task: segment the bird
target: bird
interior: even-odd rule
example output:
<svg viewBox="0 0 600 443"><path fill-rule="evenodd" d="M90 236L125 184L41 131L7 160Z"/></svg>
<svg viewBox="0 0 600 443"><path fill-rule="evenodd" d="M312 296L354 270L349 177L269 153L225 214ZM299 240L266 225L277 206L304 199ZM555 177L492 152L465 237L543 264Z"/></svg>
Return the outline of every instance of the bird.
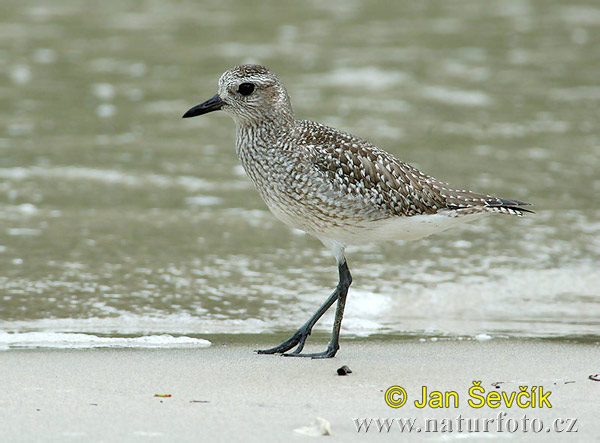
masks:
<svg viewBox="0 0 600 443"><path fill-rule="evenodd" d="M337 261L339 280L335 289L310 319L284 342L271 348L255 351L259 354L279 354L292 357L333 358L339 349L340 330L347 296L352 280L344 250L350 245L397 240L416 240L491 214L502 214L520 216L532 211L524 207L531 204L522 201L499 198L458 188L426 174L361 138L314 121L297 119L292 108L290 96L279 77L265 66L254 64L243 64L227 70L219 77L217 94L185 112L182 118L190 118L221 110L233 117L236 130L235 149L242 166L271 212L286 225L314 236L330 249ZM331 337L325 352L303 353L306 341L315 325L335 302L336 306Z"/></svg>

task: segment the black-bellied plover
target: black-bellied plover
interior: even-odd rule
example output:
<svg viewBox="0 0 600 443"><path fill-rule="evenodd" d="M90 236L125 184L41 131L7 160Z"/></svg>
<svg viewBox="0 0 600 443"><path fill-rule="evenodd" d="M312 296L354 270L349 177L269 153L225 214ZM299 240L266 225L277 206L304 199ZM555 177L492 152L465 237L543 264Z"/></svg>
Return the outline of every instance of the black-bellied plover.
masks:
<svg viewBox="0 0 600 443"><path fill-rule="evenodd" d="M264 66L246 64L226 71L218 81L218 94L185 112L184 118L197 116L221 109L231 115L236 125L236 151L246 172L254 183L260 195L274 215L286 224L311 234L331 249L338 263L339 282L335 290L313 316L286 341L275 347L257 352L261 354L281 353L286 356L333 357L339 348L339 335L348 289L352 281L344 253L346 246L368 242L392 240L416 240L489 214L505 214L522 216L528 203L516 200L508 200L456 188L427 175L362 139L316 122L296 119L286 89L278 77ZM323 353L301 354L314 325L335 302L337 303L331 340Z"/></svg>

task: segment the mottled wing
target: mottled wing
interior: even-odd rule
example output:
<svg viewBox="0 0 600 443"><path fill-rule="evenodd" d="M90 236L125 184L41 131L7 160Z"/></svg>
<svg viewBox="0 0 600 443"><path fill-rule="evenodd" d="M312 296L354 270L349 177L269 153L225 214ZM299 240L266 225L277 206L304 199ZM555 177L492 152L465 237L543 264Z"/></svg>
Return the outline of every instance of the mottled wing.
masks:
<svg viewBox="0 0 600 443"><path fill-rule="evenodd" d="M309 122L320 127L311 133L320 135L309 142L313 153L315 166L324 173L341 195L356 196L374 205L387 215L402 216L411 216L425 214L433 214L444 211L451 215L463 215L480 212L499 212L516 215L531 211L521 208L528 203L519 201L502 199L491 196L458 189L427 175L363 140L328 127Z"/></svg>

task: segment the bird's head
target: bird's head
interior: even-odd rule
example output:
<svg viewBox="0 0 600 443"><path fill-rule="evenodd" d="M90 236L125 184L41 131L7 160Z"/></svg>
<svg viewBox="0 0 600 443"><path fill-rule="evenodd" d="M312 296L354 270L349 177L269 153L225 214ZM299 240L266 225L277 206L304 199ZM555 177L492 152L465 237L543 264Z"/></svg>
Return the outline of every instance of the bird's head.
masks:
<svg viewBox="0 0 600 443"><path fill-rule="evenodd" d="M265 67L260 65L248 64L235 67L225 72L220 78L218 84L218 93L211 98L187 111L182 118L187 118L201 115L218 110L222 110L230 114L238 125L250 124L252 125L271 120L292 121L294 118L289 97L285 88L277 76Z"/></svg>

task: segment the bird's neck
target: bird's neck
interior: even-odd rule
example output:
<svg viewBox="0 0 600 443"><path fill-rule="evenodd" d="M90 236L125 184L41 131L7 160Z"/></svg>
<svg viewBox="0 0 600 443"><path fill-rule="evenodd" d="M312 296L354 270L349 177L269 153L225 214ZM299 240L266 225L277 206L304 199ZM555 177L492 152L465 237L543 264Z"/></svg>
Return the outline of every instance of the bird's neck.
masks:
<svg viewBox="0 0 600 443"><path fill-rule="evenodd" d="M284 135L293 131L296 125L296 121L292 113L288 115L278 115L275 119L268 116L264 116L260 119L250 121L236 120L236 149L239 155L248 150L261 150L268 149L277 145Z"/></svg>

